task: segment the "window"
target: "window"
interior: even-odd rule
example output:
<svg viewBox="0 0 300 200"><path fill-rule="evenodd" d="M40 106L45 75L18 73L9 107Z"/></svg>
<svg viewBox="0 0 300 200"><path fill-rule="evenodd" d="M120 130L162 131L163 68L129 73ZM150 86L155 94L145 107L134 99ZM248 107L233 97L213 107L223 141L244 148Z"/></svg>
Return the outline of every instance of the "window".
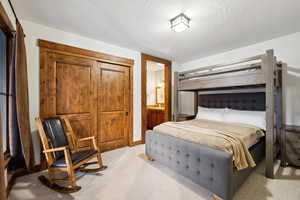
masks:
<svg viewBox="0 0 300 200"><path fill-rule="evenodd" d="M1 119L2 131L3 145L3 151L6 152L7 150L7 124L8 116L7 95L8 91L7 82L8 78L7 67L7 37L4 32L0 29L0 101Z"/></svg>

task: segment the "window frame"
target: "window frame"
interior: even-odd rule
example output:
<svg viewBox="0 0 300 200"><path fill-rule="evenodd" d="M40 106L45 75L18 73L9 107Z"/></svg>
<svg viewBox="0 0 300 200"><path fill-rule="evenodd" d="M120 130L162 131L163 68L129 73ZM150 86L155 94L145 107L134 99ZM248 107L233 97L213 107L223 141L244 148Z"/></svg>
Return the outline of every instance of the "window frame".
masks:
<svg viewBox="0 0 300 200"><path fill-rule="evenodd" d="M13 42L15 34L15 30L2 4L2 2L0 2L0 27L3 32L7 35L7 58L8 58L10 57L13 49ZM4 156L2 146L3 148L3 144L2 143L0 146L0 199L4 199L3 200L7 199L7 189L5 185L5 176L4 174L8 164L9 160L9 156ZM1 122L0 124L0 138L1 144L2 142L2 133ZM11 65L9 58L7 62L7 70L10 70L9 69L9 65ZM9 79L9 71L8 71L8 75L7 82ZM7 86L9 89L9 84ZM8 111L7 115L10 112ZM6 104L9 105L9 104L10 103ZM9 127L6 128L9 129Z"/></svg>
<svg viewBox="0 0 300 200"><path fill-rule="evenodd" d="M9 39L3 30L0 27L0 30L4 33L6 42L5 53L5 65L6 65L4 70L2 71L5 71L4 81L5 83L5 88L3 92L1 89L0 94L0 96L5 98L5 104L4 109L6 110L1 110L1 112L4 112L6 116L5 116L4 120L2 117L4 116L1 114L1 119L2 127L0 128L6 127L6 136L8 135L8 117L9 107L8 103L9 97L8 98L9 92L9 76L8 57L9 50L8 41ZM6 146L7 146L7 138L2 138L2 143L6 142ZM6 151L2 150L6 156L7 154L9 149L6 147ZM5 134L5 133L1 132L2 136ZM6 141L3 140L6 139Z"/></svg>
<svg viewBox="0 0 300 200"><path fill-rule="evenodd" d="M15 36L16 31L10 20L2 3L0 1L0 29L3 31L7 38L6 57L6 123L5 121L7 129L7 134L8 136L9 125L8 127L9 117L9 86L10 88L9 81L10 72L9 70L12 60L10 60L11 56L13 52L13 44ZM5 161L6 161L10 158L9 153L9 149L6 149L6 152L4 152ZM2 130L0 130L1 134L0 135L2 143L2 136L3 135ZM1 144L1 149L0 153L2 154L3 152L2 148L3 144Z"/></svg>

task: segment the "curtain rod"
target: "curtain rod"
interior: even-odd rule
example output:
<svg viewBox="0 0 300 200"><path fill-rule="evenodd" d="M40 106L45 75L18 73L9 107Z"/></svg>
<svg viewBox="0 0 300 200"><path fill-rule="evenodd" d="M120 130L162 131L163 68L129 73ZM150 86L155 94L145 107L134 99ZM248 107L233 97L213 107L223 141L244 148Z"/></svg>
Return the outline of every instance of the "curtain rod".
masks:
<svg viewBox="0 0 300 200"><path fill-rule="evenodd" d="M20 22L17 16L13 6L11 2L11 0L8 0L8 1L13 12L14 16L15 17L17 22Z"/></svg>

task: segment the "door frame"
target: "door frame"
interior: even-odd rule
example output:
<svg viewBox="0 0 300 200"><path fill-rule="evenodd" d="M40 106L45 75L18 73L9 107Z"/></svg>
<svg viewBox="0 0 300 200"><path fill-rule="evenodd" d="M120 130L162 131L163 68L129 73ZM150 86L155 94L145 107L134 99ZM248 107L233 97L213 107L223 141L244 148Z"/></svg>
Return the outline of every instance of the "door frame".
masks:
<svg viewBox="0 0 300 200"><path fill-rule="evenodd" d="M115 56L103 53L71 46L45 40L39 39L38 41L38 45L40 49L40 118L48 117L47 108L48 106L46 105L48 101L47 93L45 92L48 88L47 82L48 83L47 69L48 59L47 57L49 53L53 53L79 57L93 60L99 62L121 65L129 68L130 90L129 94L130 94L129 102L130 106L129 111L129 122L130 120L128 140L130 146L134 145L133 136L133 114L134 116L133 109L133 74L134 60L126 58ZM97 127L96 127L98 132L98 125Z"/></svg>
<svg viewBox="0 0 300 200"><path fill-rule="evenodd" d="M172 103L171 98L172 78L172 62L168 60L161 58L155 57L147 54L141 53L141 98L142 108L141 112L142 124L141 132L142 138L142 143L145 143L145 135L147 128L147 61L151 61L161 63L165 65L164 75L165 81L165 101L167 105L166 107L165 105L165 120L171 120L171 111Z"/></svg>

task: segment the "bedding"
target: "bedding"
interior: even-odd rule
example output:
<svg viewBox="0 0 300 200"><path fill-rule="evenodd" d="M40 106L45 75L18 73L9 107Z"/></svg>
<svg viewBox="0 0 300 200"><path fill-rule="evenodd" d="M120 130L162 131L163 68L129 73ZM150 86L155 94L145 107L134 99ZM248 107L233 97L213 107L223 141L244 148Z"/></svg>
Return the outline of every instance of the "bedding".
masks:
<svg viewBox="0 0 300 200"><path fill-rule="evenodd" d="M242 124L221 122L217 121L200 119L191 120L180 122L167 122L154 127L153 131L179 138L184 140L203 145L216 149L231 153L233 156L233 161L236 168L240 170L250 167L254 167L256 165L249 151L250 147L258 142L260 138L264 136L264 132L259 128L254 126Z"/></svg>
<svg viewBox="0 0 300 200"><path fill-rule="evenodd" d="M198 107L198 111L196 117L196 119L215 120L213 121L223 121L225 120L224 115L226 109L212 108L207 108L199 106Z"/></svg>
<svg viewBox="0 0 300 200"><path fill-rule="evenodd" d="M224 114L224 122L234 123L238 123L252 125L256 126L264 130L266 130L266 116L265 111L248 111L240 110L226 109L225 113Z"/></svg>
<svg viewBox="0 0 300 200"><path fill-rule="evenodd" d="M212 120L216 121L232 123L236 123L252 125L258 127L263 130L266 130L266 115L265 111L254 111L242 110L238 110L227 108L208 108L200 106L198 106L198 111L196 117L196 119Z"/></svg>

